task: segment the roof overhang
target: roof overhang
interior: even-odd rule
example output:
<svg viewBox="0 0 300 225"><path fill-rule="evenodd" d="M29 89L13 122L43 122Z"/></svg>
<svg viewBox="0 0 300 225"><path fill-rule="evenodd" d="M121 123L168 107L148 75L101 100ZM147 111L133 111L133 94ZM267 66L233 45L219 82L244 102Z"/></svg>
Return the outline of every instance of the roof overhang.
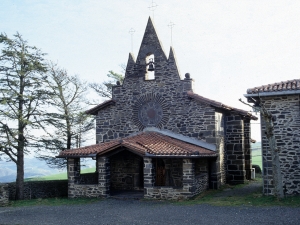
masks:
<svg viewBox="0 0 300 225"><path fill-rule="evenodd" d="M211 158L217 156L216 150L216 146L202 141L172 133L165 130L164 131L160 131L153 128L151 129L148 128L148 130L131 135L122 139L117 139L110 141L88 146L75 149L64 150L60 152L58 158L93 158L101 156L105 156L109 157L123 150L127 150L142 157L147 156L147 157L176 158Z"/></svg>
<svg viewBox="0 0 300 225"><path fill-rule="evenodd" d="M248 98L249 97L263 97L270 96L287 95L295 95L300 94L300 90L287 90L285 91L281 91L265 92L261 92L249 94L244 94L244 97Z"/></svg>
<svg viewBox="0 0 300 225"><path fill-rule="evenodd" d="M117 102L116 101L111 99L109 100L108 100L90 109L84 112L87 114L93 115L97 115L98 111L108 106L113 105Z"/></svg>

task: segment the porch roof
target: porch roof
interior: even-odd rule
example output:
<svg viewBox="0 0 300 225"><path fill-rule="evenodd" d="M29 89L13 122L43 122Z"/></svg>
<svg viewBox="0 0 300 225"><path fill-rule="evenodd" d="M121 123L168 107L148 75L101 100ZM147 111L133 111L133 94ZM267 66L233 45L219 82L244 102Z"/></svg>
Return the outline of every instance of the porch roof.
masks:
<svg viewBox="0 0 300 225"><path fill-rule="evenodd" d="M182 157L216 157L217 153L216 152L200 146L193 144L165 135L156 132L150 131L144 131L137 134L121 139L117 139L107 142L88 146L80 148L61 151L57 157L61 158L68 157L86 157L99 156L114 150L121 147L124 147L133 152L137 154L142 156L153 157L157 157L161 156L166 157L175 157L173 156Z"/></svg>

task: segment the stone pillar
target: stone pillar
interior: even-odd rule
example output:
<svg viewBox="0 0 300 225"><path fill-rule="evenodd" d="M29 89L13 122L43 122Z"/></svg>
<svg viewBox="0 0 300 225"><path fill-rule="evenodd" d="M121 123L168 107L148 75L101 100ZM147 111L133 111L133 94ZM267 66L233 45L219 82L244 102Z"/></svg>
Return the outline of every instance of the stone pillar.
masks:
<svg viewBox="0 0 300 225"><path fill-rule="evenodd" d="M245 158L244 151L245 153L244 144L245 144L244 137L244 124L241 116L237 115L226 116L226 146L225 148L227 152L227 183L238 184L244 183L246 179L245 162Z"/></svg>
<svg viewBox="0 0 300 225"><path fill-rule="evenodd" d="M154 178L154 168L152 160L152 158L150 158L144 157L144 196L147 197L147 196L150 197L150 192L148 190L153 188L154 186L155 179Z"/></svg>
<svg viewBox="0 0 300 225"><path fill-rule="evenodd" d="M251 136L250 121L251 120L248 119L244 120L244 151L245 163L246 179L249 180L251 179L252 160L251 157L252 154L251 149Z"/></svg>
<svg viewBox="0 0 300 225"><path fill-rule="evenodd" d="M183 191L187 193L187 197L192 197L196 189L195 186L195 164L193 160L191 159L183 159Z"/></svg>
<svg viewBox="0 0 300 225"><path fill-rule="evenodd" d="M73 198L76 197L75 194L75 189L74 185L79 183L78 182L80 177L80 158L68 158L67 162L67 166L68 170L67 169L68 179L68 196L69 198Z"/></svg>
<svg viewBox="0 0 300 225"><path fill-rule="evenodd" d="M216 160L211 161L209 165L210 176L209 181L209 188L212 189L219 189L221 185L221 180L220 163L220 156L218 156Z"/></svg>
<svg viewBox="0 0 300 225"><path fill-rule="evenodd" d="M103 197L106 197L110 195L110 165L109 158L107 157L100 157L98 158L97 159L98 177L98 186L101 191Z"/></svg>

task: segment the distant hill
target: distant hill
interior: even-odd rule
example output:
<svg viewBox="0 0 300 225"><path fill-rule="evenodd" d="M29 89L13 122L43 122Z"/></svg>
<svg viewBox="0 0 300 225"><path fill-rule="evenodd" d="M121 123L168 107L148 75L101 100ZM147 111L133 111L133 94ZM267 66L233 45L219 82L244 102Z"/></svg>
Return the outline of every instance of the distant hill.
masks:
<svg viewBox="0 0 300 225"><path fill-rule="evenodd" d="M259 150L261 150L261 142L257 142L255 143L251 143L251 147L252 151Z"/></svg>
<svg viewBox="0 0 300 225"><path fill-rule="evenodd" d="M25 158L25 162L24 175L25 179L31 178L44 177L54 175L54 177L58 174L64 174L63 177L66 177L66 169L62 170L50 168L45 162L45 161L34 158ZM12 162L0 161L0 183L13 182L15 181L16 177L16 167L15 163ZM94 159L89 161L85 162L87 168L95 167L95 163Z"/></svg>
<svg viewBox="0 0 300 225"><path fill-rule="evenodd" d="M24 174L25 178L36 177L44 176L62 172L62 170L48 168L50 167L43 161L39 160L35 158L25 158L25 163ZM16 178L16 167L15 163L12 162L0 161L0 183L10 182L14 182Z"/></svg>

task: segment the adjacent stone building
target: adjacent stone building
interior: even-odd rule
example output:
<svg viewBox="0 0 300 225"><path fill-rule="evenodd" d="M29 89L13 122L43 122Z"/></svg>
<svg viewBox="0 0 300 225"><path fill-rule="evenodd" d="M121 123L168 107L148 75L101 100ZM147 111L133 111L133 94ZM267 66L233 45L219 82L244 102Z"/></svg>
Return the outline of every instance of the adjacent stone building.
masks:
<svg viewBox="0 0 300 225"><path fill-rule="evenodd" d="M111 195L117 190L143 190L145 198L170 199L190 198L209 188L216 189L227 182L237 184L251 178L250 119L258 119L247 112L203 97L195 93L193 89L193 80L187 72L183 80L179 72L173 48L171 47L167 58L150 17L145 32L137 58L130 53L123 84L119 82L112 88L112 98L87 111L87 113L96 116L96 144L91 146L63 151L57 156L69 159L68 160L69 197L87 196L92 197L106 197ZM96 173L87 175L80 174L80 158L90 157L96 160Z"/></svg>
<svg viewBox="0 0 300 225"><path fill-rule="evenodd" d="M283 190L286 195L296 194L300 194L300 148L299 150L300 137L300 79L296 79L294 80L286 81L270 84L248 89L245 95L249 102L263 105L268 111L272 113L274 120L274 132L277 146L279 150L280 164L282 179ZM263 169L263 191L265 195L273 194L272 163L271 154L270 152L268 141L265 134L265 125L263 119L261 122Z"/></svg>

